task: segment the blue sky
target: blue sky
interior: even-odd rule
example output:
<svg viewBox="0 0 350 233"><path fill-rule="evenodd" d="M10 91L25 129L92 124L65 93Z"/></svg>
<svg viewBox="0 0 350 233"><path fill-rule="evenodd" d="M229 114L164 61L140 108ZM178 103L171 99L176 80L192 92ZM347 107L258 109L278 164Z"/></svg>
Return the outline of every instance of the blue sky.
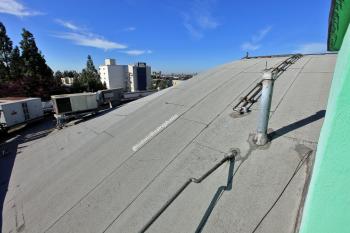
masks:
<svg viewBox="0 0 350 233"><path fill-rule="evenodd" d="M161 70L165 72L197 72L243 57L247 51L252 55L261 55L300 52L316 52L325 51L326 47L328 20L330 1L308 0L279 1L275 0L267 1L256 0L246 1L224 0L152 0L106 0L102 1L94 0L62 0L58 1L38 0L0 0L0 21L4 23L11 38L16 45L20 40L20 34L23 27L32 32L36 39L38 47L43 53L48 63L53 70L63 70L70 69L81 70L85 65L87 55L90 54L93 58L96 66L102 64L104 58L115 58L119 64L126 64L143 61L151 65L153 70Z"/></svg>

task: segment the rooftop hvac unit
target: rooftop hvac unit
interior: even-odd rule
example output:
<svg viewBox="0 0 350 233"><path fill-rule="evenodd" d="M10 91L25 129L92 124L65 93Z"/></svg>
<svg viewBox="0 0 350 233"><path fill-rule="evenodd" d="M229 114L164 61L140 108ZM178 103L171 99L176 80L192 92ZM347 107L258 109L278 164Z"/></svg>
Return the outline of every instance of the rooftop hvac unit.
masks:
<svg viewBox="0 0 350 233"><path fill-rule="evenodd" d="M61 115L64 114L66 115L85 112L94 111L98 109L98 105L96 93L76 93L78 94L57 95L51 96L53 103L54 110L57 115Z"/></svg>
<svg viewBox="0 0 350 233"><path fill-rule="evenodd" d="M113 107L120 105L122 97L124 90L123 88L117 88L113 89L101 90L97 92L97 96L99 103L99 105L104 105L109 104Z"/></svg>
<svg viewBox="0 0 350 233"><path fill-rule="evenodd" d="M5 98L0 100L0 126L3 128L9 128L18 124L20 124L39 118L43 116L42 104L40 98Z"/></svg>

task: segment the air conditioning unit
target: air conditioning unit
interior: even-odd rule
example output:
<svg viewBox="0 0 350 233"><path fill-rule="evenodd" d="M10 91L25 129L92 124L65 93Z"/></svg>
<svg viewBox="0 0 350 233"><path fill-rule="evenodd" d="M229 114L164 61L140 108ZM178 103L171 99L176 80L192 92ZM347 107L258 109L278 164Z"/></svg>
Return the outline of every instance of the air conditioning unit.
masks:
<svg viewBox="0 0 350 233"><path fill-rule="evenodd" d="M86 112L93 111L97 111L98 109L98 105L96 93L79 93L75 94L57 95L51 96L51 98L53 102L53 107L56 114L59 115L65 114L66 115Z"/></svg>
<svg viewBox="0 0 350 233"><path fill-rule="evenodd" d="M7 98L0 99L0 124L3 128L7 128L39 118L43 116L42 104L40 98L28 98L11 97Z"/></svg>

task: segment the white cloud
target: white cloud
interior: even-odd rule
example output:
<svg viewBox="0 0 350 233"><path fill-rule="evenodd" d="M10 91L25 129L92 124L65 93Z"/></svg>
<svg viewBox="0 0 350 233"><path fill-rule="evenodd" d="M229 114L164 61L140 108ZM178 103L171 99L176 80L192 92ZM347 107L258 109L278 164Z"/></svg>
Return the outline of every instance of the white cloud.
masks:
<svg viewBox="0 0 350 233"><path fill-rule="evenodd" d="M43 14L43 13L26 8L25 6L16 0L0 0L0 13L10 14L13 15L21 17L28 16L32 16L39 15Z"/></svg>
<svg viewBox="0 0 350 233"><path fill-rule="evenodd" d="M319 43L315 42L313 43L306 43L299 46L294 52L297 53L307 54L310 53L320 53L325 52L327 51L327 47L325 43Z"/></svg>
<svg viewBox="0 0 350 233"><path fill-rule="evenodd" d="M134 27L128 27L123 30L127 31L135 31L137 29Z"/></svg>
<svg viewBox="0 0 350 233"><path fill-rule="evenodd" d="M256 43L257 43L264 39L266 35L270 32L272 28L271 26L268 26L260 30L257 34L252 37L252 41Z"/></svg>
<svg viewBox="0 0 350 233"><path fill-rule="evenodd" d="M184 22L184 25L187 30L192 37L198 39L202 38L203 36L203 34L191 24L188 22Z"/></svg>
<svg viewBox="0 0 350 233"><path fill-rule="evenodd" d="M150 54L153 52L150 50L130 50L123 52L125 53L132 56L138 56L144 54Z"/></svg>
<svg viewBox="0 0 350 233"><path fill-rule="evenodd" d="M212 0L192 0L190 4L188 11L182 12L183 24L186 29L193 38L199 39L203 37L206 30L210 30L215 29L219 26L217 19L213 15L212 10L216 1Z"/></svg>
<svg viewBox="0 0 350 233"><path fill-rule="evenodd" d="M98 48L106 50L115 49L123 49L127 48L127 46L116 42L110 41L99 35L97 35L86 30L85 30L71 22L58 19L57 18L56 22L73 32L66 32L56 33L54 36L58 38L69 40L78 45Z"/></svg>
<svg viewBox="0 0 350 233"><path fill-rule="evenodd" d="M73 22L65 21L60 19L56 19L56 22L65 27L68 29L76 31L79 30L79 27L72 23Z"/></svg>
<svg viewBox="0 0 350 233"><path fill-rule="evenodd" d="M199 26L203 29L214 29L218 27L219 25L219 23L210 15L198 15L197 20Z"/></svg>
<svg viewBox="0 0 350 233"><path fill-rule="evenodd" d="M69 40L78 45L98 48L106 50L115 49L124 49L128 46L118 43L107 40L100 36L92 34L84 34L72 32L63 32L65 33L60 33L55 35L56 37L64 39Z"/></svg>
<svg viewBox="0 0 350 233"><path fill-rule="evenodd" d="M244 42L241 46L241 49L245 51L253 51L257 50L261 47L261 43L260 43L268 34L271 31L272 27L270 26L268 26L262 29L256 34L252 36L250 41L248 41Z"/></svg>

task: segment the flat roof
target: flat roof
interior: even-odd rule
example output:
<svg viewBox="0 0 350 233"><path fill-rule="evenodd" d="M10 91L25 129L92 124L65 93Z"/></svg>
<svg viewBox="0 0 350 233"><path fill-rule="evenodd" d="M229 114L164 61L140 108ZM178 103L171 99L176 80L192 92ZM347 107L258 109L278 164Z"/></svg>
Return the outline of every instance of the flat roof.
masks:
<svg viewBox="0 0 350 233"><path fill-rule="evenodd" d="M190 177L198 178L234 149L240 151L234 161L221 166L200 184L190 184L149 229L148 232L233 232L237 233L256 232L292 232L298 228L319 135L323 120L337 54L305 55L291 66L277 79L274 89L269 126L270 135L273 139L270 144L262 148L256 147L250 142L258 121L259 103L254 104L250 113L243 116L233 114L232 106L260 80L263 70L284 61L287 57L273 57L237 60L201 73L181 84L130 103L91 120L60 130L34 141L11 144L13 154L3 157L12 160L11 170L1 177L2 188L7 190L3 203L3 232L15 231L20 228L26 232L137 232Z"/></svg>

